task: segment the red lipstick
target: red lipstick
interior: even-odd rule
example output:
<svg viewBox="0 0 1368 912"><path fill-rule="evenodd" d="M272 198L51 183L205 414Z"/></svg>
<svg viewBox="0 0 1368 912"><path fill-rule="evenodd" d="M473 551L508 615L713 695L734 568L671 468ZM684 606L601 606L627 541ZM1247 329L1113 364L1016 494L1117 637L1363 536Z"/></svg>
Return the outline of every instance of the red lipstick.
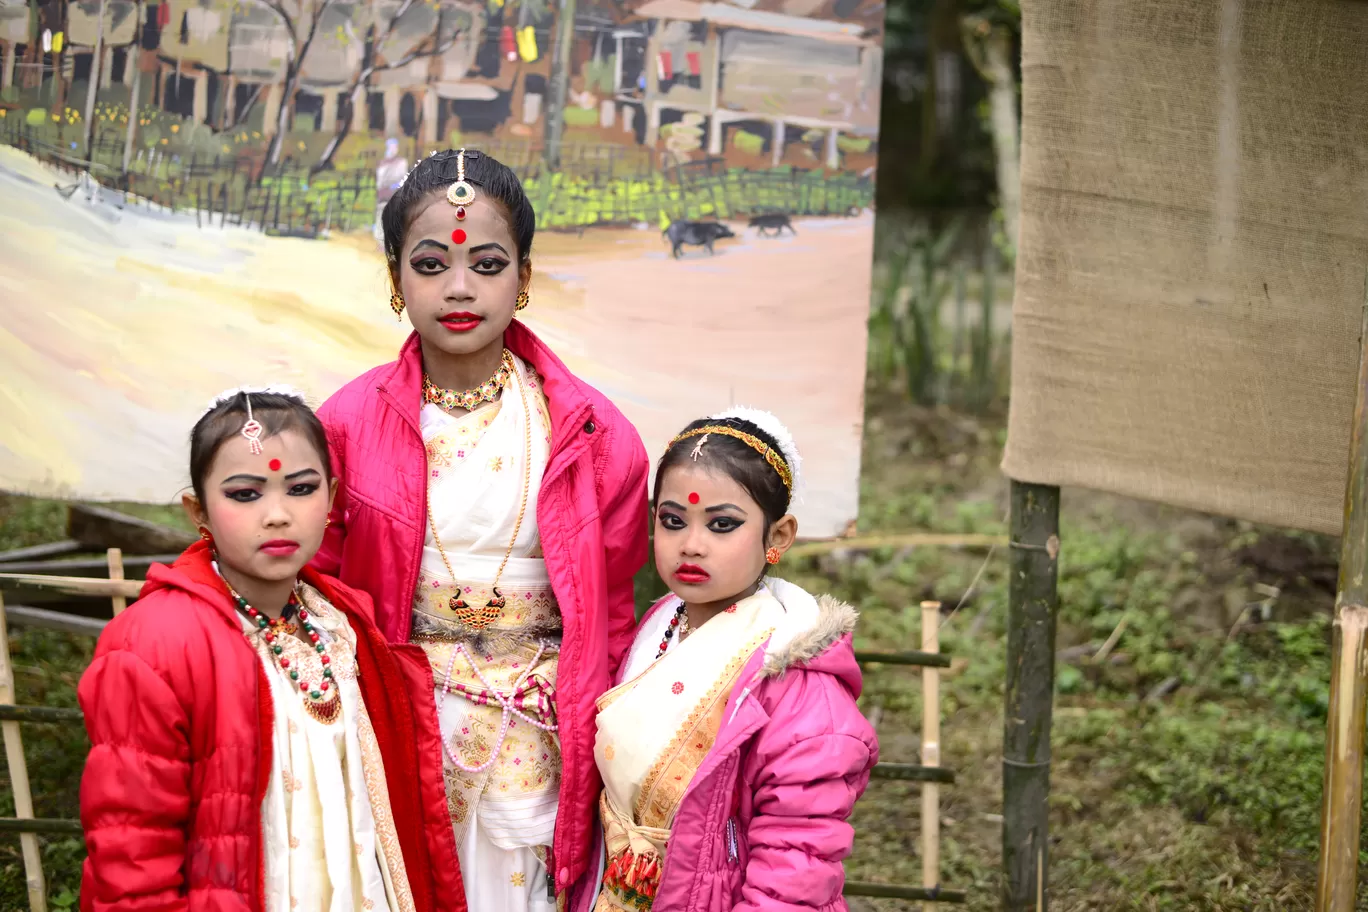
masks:
<svg viewBox="0 0 1368 912"><path fill-rule="evenodd" d="M273 557L286 557L295 553L300 547L298 542L290 540L276 539L267 542L260 546L259 550Z"/></svg>
<svg viewBox="0 0 1368 912"><path fill-rule="evenodd" d="M467 312L450 312L438 318L438 322L451 331L457 333L466 333L475 329L483 322L483 318L475 314Z"/></svg>
<svg viewBox="0 0 1368 912"><path fill-rule="evenodd" d="M692 564L683 564L674 571L674 578L679 582L688 585L700 585L706 583L711 579L710 575L702 568Z"/></svg>

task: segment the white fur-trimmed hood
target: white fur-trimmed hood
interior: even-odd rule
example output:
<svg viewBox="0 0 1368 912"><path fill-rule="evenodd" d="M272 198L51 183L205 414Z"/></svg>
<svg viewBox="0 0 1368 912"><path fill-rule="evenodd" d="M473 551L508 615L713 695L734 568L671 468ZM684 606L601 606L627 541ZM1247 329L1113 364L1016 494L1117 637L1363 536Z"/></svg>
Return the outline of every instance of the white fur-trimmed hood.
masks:
<svg viewBox="0 0 1368 912"><path fill-rule="evenodd" d="M761 677L776 677L793 667L811 665L829 652L848 634L852 634L858 619L858 612L851 606L829 595L814 597L799 586L777 579L770 579L766 584L785 609L787 623L776 629L766 649L764 663L760 673Z"/></svg>

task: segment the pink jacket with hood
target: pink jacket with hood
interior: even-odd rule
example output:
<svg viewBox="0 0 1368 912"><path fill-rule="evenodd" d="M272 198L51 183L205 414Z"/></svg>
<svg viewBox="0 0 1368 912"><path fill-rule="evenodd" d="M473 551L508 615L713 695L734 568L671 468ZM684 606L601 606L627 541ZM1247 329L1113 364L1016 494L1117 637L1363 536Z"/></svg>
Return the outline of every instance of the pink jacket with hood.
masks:
<svg viewBox="0 0 1368 912"><path fill-rule="evenodd" d="M547 567L564 623L557 686L557 710L563 769L559 811L548 869L559 893L584 872L593 837L594 811L600 785L593 755L595 700L606 690L631 637L634 619L633 576L645 562L648 543L647 456L637 431L607 398L574 376L531 331L515 320L505 334L505 345L542 376L553 428L550 452L535 515ZM397 360L367 372L340 389L317 411L328 433L339 488L329 530L313 566L372 596L377 626L393 644L408 644L412 606L426 530L426 453L420 429L422 365L417 333L406 341ZM412 687L431 698L434 680L426 656L416 644L394 646Z"/></svg>
<svg viewBox="0 0 1368 912"><path fill-rule="evenodd" d="M673 825L658 892L650 912L845 912L843 859L850 854L854 834L848 818L879 756L876 734L856 705L863 679L851 645L857 611L827 595L816 600L798 586L772 579L767 584L785 607L789 622L751 656L728 702L715 743L684 795ZM592 907L592 889L577 891L575 911L585 912ZM672 601L668 597L655 604L641 623L641 630ZM636 648L656 648L658 637L640 637Z"/></svg>

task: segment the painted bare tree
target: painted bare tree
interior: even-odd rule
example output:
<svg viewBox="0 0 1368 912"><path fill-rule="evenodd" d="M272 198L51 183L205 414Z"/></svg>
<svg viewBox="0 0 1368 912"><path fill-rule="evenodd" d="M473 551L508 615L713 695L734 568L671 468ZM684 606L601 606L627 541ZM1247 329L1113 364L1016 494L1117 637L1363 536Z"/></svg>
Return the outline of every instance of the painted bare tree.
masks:
<svg viewBox="0 0 1368 912"><path fill-rule="evenodd" d="M372 21L363 51L343 96L348 100L347 116L339 118L336 132L311 170L315 173L330 168L338 150L349 134L354 116L365 102L369 82L377 72L403 68L422 58L447 57L447 79L457 79L464 75L474 60L484 23L484 9L482 3L439 2L434 11L429 0L400 0L396 4L381 13L378 2L372 3L372 10L378 13ZM430 13L433 20L429 30L412 29L416 21L426 17ZM403 34L410 29L417 32L416 36Z"/></svg>
<svg viewBox="0 0 1368 912"><path fill-rule="evenodd" d="M265 8L275 14L286 34L286 52L283 75L283 93L277 116L276 129L271 138L267 154L267 162L276 165L279 161L304 63L319 31L320 22L337 0L256 0Z"/></svg>

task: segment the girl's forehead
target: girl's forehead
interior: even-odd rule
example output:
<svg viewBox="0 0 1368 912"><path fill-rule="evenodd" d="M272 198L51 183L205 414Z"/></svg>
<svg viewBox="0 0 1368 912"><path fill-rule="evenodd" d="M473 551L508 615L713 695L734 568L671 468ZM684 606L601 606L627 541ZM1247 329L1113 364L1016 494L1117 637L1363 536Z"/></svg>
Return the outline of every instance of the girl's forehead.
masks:
<svg viewBox="0 0 1368 912"><path fill-rule="evenodd" d="M686 497L691 493L698 493L700 502L730 502L742 506L752 503L752 499L743 486L729 475L724 469L701 462L689 462L672 466L666 470L662 480L661 498L679 501L681 496Z"/></svg>
<svg viewBox="0 0 1368 912"><path fill-rule="evenodd" d="M318 453L306 435L295 428L287 428L277 433L261 438L262 453L253 453L249 442L239 433L232 434L220 446L208 471L210 480L246 473L267 477L312 468L322 471L322 455ZM270 467L276 464L280 465L277 470Z"/></svg>
<svg viewBox="0 0 1368 912"><path fill-rule="evenodd" d="M409 248L425 237L445 237L458 225L472 235L478 233L487 240L509 243L513 241L512 228L502 205L491 199L481 197L478 187L475 201L463 207L465 217L458 219L458 209L446 200L445 189L431 193L418 203L407 233L405 247Z"/></svg>

